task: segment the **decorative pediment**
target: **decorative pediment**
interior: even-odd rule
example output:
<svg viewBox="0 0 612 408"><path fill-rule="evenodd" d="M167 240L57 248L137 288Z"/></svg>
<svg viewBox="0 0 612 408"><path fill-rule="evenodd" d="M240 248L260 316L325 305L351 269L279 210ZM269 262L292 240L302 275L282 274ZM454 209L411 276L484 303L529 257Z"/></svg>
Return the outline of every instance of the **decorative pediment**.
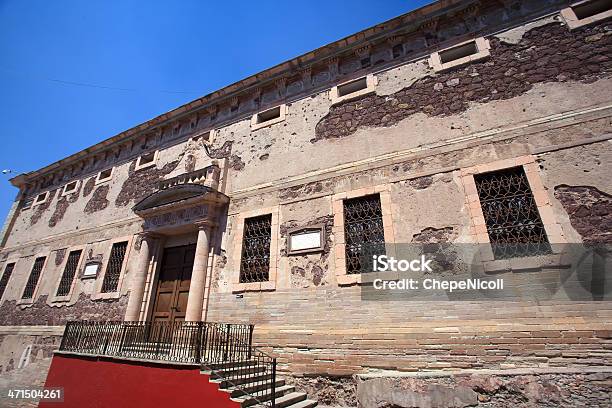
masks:
<svg viewBox="0 0 612 408"><path fill-rule="evenodd" d="M136 213L161 207L191 199L198 197L203 197L207 194L213 191L210 187L196 184L183 184L160 190L146 197L135 205L133 209Z"/></svg>

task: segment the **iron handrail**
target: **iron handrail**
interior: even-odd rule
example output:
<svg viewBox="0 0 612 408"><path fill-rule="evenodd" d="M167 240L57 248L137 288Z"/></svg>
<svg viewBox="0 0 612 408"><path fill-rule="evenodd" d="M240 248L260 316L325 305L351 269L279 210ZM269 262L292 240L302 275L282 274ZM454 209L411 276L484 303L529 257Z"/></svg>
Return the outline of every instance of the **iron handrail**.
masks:
<svg viewBox="0 0 612 408"><path fill-rule="evenodd" d="M254 326L250 327L248 343L243 341L244 337L236 336L232 326L220 324L211 326L218 331L212 334L210 338L226 338L223 343L226 348L222 353L213 353L211 358L203 357L202 364L203 368L210 370L211 375L219 377L230 385L242 396L248 396L261 405L276 408L276 369L277 363L276 359L258 348L252 346L252 337ZM243 384L249 384L248 388ZM209 349L214 349L214 346Z"/></svg>
<svg viewBox="0 0 612 408"><path fill-rule="evenodd" d="M109 321L103 322L81 321L71 321L66 324L59 350L92 355L195 364L210 370L212 375L219 378L234 388L234 395L251 397L260 404L274 408L276 387L276 358L252 346L253 325L210 322L183 322Z"/></svg>

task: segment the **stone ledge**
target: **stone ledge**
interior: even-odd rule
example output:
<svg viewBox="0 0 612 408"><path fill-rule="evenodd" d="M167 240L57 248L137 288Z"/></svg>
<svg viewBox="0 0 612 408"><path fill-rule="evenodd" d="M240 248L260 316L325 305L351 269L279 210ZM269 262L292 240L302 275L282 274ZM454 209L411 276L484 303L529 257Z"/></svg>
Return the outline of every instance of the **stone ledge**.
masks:
<svg viewBox="0 0 612 408"><path fill-rule="evenodd" d="M0 335L63 335L65 326L0 326Z"/></svg>
<svg viewBox="0 0 612 408"><path fill-rule="evenodd" d="M578 374L601 373L612 373L612 366L595 366L583 367L577 366L573 367L568 367L529 368L519 368L499 370L487 369L443 370L429 371L408 372L392 371L383 371L378 373L356 374L355 377L362 379L385 378L403 377L408 378L430 378L460 376L477 375L504 376L527 375L556 374Z"/></svg>

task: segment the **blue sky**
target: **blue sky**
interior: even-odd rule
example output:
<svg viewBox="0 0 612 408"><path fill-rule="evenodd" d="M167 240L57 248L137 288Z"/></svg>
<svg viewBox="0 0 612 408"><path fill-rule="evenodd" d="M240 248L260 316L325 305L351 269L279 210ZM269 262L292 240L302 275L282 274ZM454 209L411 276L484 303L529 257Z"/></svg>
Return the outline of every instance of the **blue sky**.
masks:
<svg viewBox="0 0 612 408"><path fill-rule="evenodd" d="M291 58L421 6L430 1L369 0L333 1L310 0L306 2L252 1L128 1L74 0L42 1L0 0L0 137L2 141L0 167L20 173L35 170L208 93ZM7 181L12 175L0 175L0 217L3 221L18 191Z"/></svg>

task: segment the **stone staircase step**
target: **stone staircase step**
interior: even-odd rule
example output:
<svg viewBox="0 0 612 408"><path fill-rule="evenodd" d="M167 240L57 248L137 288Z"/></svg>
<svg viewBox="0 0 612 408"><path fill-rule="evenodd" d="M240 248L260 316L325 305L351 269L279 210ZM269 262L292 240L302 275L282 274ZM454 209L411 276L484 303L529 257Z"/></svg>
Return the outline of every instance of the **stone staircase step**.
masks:
<svg viewBox="0 0 612 408"><path fill-rule="evenodd" d="M230 388L234 385L239 385L247 383L264 381L271 380L273 374L269 373L264 374L260 373L256 373L254 374L250 374L246 376L237 378L230 381L223 379L210 379L209 381L213 383L219 384L220 389Z"/></svg>
<svg viewBox="0 0 612 408"><path fill-rule="evenodd" d="M294 404L301 402L307 399L306 393L300 392L291 392L281 397L276 399L275 404L276 408L280 408L293 407Z"/></svg>
<svg viewBox="0 0 612 408"><path fill-rule="evenodd" d="M257 365L257 361L255 360L244 360L246 361L232 362L227 362L215 363L206 365L207 369L218 370L229 368L239 367L252 366Z"/></svg>
<svg viewBox="0 0 612 408"><path fill-rule="evenodd" d="M264 390L253 393L253 396L246 396L234 398L230 399L241 404L241 407L248 407L267 401L271 399L271 391L269 388ZM287 394L294 393L296 387L285 385L280 387L275 390L276 402L281 398ZM304 398L305 400L305 393Z"/></svg>
<svg viewBox="0 0 612 408"><path fill-rule="evenodd" d="M264 373L266 371L266 367L257 365L257 366L230 368L212 371L211 376L214 378L221 378L226 377L230 379L234 377L238 378L246 376L250 374Z"/></svg>
<svg viewBox="0 0 612 408"><path fill-rule="evenodd" d="M306 399L291 405L290 405L285 408L310 408L318 406L318 402L313 400Z"/></svg>
<svg viewBox="0 0 612 408"><path fill-rule="evenodd" d="M243 384L238 388L234 387L227 390L231 392L231 397L238 397L250 394L267 389L271 389L272 381L266 382L256 382ZM285 385L285 380L279 379L275 382L277 389Z"/></svg>

